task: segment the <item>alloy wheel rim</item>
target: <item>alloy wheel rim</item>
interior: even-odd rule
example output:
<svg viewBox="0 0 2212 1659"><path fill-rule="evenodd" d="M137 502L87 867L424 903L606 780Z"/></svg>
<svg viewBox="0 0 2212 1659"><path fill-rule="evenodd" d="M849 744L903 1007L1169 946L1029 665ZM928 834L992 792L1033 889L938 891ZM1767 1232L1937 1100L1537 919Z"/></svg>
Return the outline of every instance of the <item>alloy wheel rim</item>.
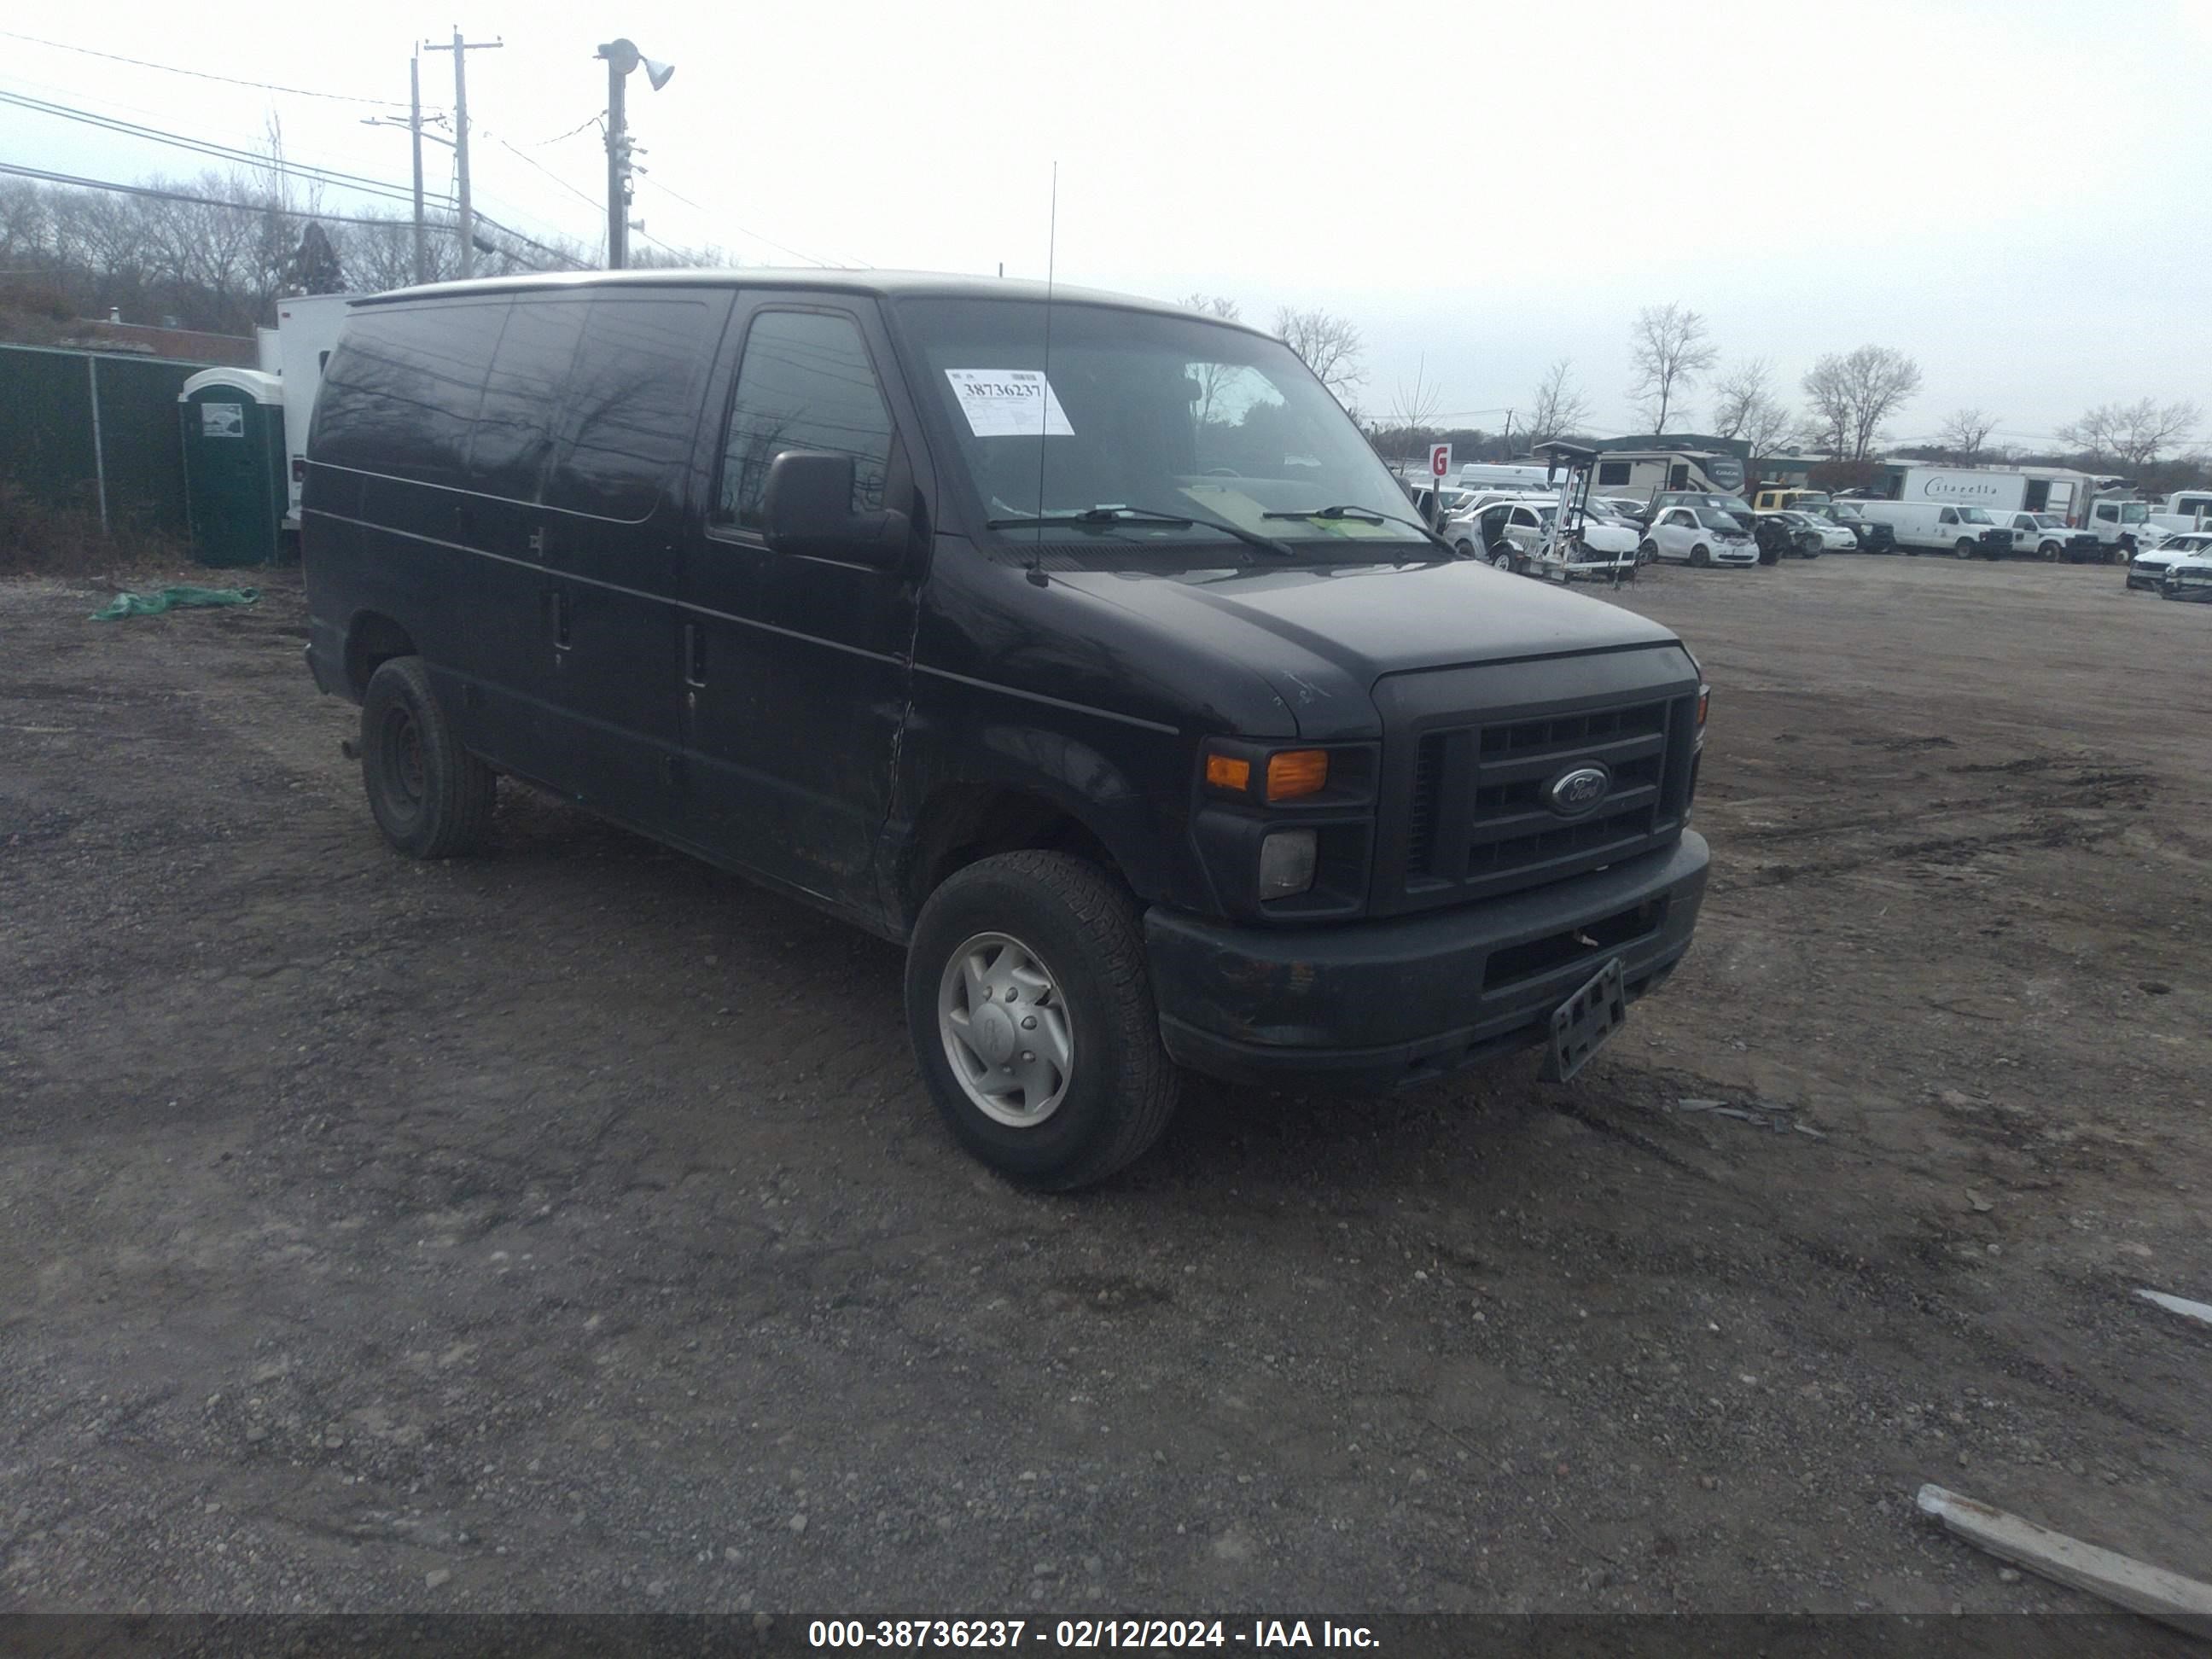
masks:
<svg viewBox="0 0 2212 1659"><path fill-rule="evenodd" d="M1002 932L974 934L952 952L940 977L938 1008L940 1037L953 1074L969 1102L994 1121L1018 1129L1036 1127L1052 1116L1064 1102L1073 1073L1073 1039L1063 993L1047 963L1024 943Z"/></svg>

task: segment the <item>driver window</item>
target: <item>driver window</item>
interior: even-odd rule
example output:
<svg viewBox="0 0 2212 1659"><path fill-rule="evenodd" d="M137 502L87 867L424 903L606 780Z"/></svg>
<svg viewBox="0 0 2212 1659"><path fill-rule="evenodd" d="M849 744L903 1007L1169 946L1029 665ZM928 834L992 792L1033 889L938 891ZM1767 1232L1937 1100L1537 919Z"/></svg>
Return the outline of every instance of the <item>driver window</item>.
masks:
<svg viewBox="0 0 2212 1659"><path fill-rule="evenodd" d="M775 455L792 449L830 451L850 455L854 461L854 512L881 507L893 440L890 418L857 325L848 316L817 313L767 312L757 318L749 331L727 423L714 523L757 530L763 526L767 476Z"/></svg>

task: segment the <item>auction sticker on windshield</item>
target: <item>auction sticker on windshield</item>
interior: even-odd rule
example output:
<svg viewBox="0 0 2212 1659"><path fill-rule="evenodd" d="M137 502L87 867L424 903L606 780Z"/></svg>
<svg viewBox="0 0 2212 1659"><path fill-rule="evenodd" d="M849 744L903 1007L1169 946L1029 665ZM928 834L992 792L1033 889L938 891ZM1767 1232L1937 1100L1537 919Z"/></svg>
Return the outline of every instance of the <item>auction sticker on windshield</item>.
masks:
<svg viewBox="0 0 2212 1659"><path fill-rule="evenodd" d="M1073 435L1073 429L1047 378L1038 371L984 369L946 369L945 374L975 436Z"/></svg>

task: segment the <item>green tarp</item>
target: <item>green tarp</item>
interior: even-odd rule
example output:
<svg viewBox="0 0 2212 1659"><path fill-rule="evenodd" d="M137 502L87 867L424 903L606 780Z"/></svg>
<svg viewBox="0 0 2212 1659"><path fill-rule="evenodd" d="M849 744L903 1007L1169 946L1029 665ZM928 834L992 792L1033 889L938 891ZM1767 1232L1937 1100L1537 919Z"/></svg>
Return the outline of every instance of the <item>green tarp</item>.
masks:
<svg viewBox="0 0 2212 1659"><path fill-rule="evenodd" d="M149 594L121 592L104 608L91 614L91 620L117 620L137 616L157 615L176 608L246 605L257 603L260 596L258 588L220 589L175 585Z"/></svg>

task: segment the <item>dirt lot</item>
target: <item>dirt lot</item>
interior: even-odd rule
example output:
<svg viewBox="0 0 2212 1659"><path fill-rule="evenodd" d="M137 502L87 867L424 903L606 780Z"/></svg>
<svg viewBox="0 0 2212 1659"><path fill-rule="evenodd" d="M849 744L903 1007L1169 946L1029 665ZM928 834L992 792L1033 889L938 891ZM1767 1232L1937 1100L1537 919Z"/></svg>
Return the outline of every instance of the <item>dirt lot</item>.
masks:
<svg viewBox="0 0 2212 1659"><path fill-rule="evenodd" d="M2179 1570L2212 1576L2212 1331L2136 1300L2139 1285L2212 1298L2212 612L2123 594L2116 570L1839 557L1771 570L1663 573L1628 602L1683 630L1718 689L1699 810L1717 875L1691 962L1581 1083L1545 1086L1527 1060L1393 1101L1342 1103L1242 1092L1186 1113L1158 1152L1108 1191L1066 1200L1009 1190L956 1153L911 1076L892 949L558 806L510 792L489 859L425 868L386 850L338 750L351 711L315 696L299 661L303 608L281 584L258 609L94 625L88 589L0 585L0 1606L19 1609L762 1608L778 1611L2019 1610L2091 1606L1928 1529L1911 1497L1932 1480Z"/></svg>

